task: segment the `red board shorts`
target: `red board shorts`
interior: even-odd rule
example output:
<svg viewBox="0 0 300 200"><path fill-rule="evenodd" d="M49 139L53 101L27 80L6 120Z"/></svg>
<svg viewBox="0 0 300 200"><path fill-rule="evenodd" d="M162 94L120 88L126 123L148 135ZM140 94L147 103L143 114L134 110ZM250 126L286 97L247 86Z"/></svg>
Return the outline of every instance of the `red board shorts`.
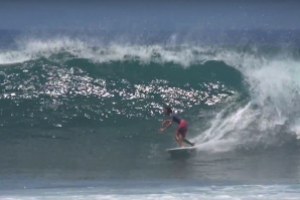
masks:
<svg viewBox="0 0 300 200"><path fill-rule="evenodd" d="M187 121L183 120L181 120L179 126L177 130L178 133L182 135L182 136L184 139L186 135L188 130L188 125Z"/></svg>

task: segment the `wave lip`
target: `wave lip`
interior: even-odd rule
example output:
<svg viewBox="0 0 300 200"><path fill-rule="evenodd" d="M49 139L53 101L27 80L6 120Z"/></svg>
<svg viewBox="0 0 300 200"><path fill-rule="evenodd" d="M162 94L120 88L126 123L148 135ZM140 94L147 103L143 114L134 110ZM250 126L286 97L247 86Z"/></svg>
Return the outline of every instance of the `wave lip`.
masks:
<svg viewBox="0 0 300 200"><path fill-rule="evenodd" d="M45 39L47 40L37 39L30 39L17 42L17 48L14 50L5 50L0 53L0 65L19 63L37 59L43 57L48 58L56 54L64 52L76 57L86 59L96 63L106 63L118 61L122 62L128 60L137 60L143 63L157 62L160 63L175 63L187 67L194 63L202 63L210 59L209 54L211 54L209 47L205 47L183 44L178 46L153 44L154 45L143 45L129 44L115 43L105 44L85 41L78 39L72 39L68 37L61 37L63 38Z"/></svg>

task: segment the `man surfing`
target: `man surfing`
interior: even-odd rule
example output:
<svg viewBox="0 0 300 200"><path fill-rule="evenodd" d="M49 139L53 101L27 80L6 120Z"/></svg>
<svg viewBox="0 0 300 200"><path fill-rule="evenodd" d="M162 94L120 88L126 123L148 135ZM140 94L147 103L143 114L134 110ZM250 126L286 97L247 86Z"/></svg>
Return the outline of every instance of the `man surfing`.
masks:
<svg viewBox="0 0 300 200"><path fill-rule="evenodd" d="M171 108L171 107L168 106L164 108L164 113L170 118L162 122L162 127L159 131L163 132L170 127L173 123L174 122L178 124L178 127L176 131L175 139L178 144L180 147L184 147L184 142L192 146L195 144L189 141L185 138L188 130L188 124L186 120L180 118L178 115L174 114Z"/></svg>

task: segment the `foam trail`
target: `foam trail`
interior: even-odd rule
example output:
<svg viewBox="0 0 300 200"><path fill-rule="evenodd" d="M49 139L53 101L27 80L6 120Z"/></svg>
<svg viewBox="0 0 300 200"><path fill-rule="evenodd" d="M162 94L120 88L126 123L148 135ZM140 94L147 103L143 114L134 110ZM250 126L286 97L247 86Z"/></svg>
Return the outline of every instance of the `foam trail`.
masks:
<svg viewBox="0 0 300 200"><path fill-rule="evenodd" d="M223 111L219 113L213 121L209 129L208 129L194 140L199 144L198 149L207 151L218 152L228 151L235 147L241 144L245 137L247 137L247 132L246 130L249 126L254 121L258 114L258 112L251 110L251 103L248 103L247 105L239 109L228 116L224 116L228 108L224 109Z"/></svg>

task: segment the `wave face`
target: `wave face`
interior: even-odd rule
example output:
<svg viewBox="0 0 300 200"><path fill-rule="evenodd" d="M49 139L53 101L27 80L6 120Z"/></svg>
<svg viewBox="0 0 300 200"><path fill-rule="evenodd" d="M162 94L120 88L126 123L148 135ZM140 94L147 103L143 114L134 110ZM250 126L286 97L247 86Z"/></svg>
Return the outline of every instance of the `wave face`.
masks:
<svg viewBox="0 0 300 200"><path fill-rule="evenodd" d="M123 121L135 119L156 121L161 116L163 105L172 105L178 112L193 113L189 117L194 118L195 113L210 110L214 110L222 105L224 110L218 113L214 118L209 129L197 139L206 141L215 136L218 128L224 130L224 125L231 132L238 132L250 128L254 128L262 131L286 123L290 124L297 115L298 111L297 101L299 90L299 83L297 79L299 62L295 55L281 54L277 51L271 55L259 49L251 48L245 49L218 47L206 47L186 45L145 45L113 44L96 46L81 40L65 37L48 40L28 40L19 44L22 48L18 48L14 50L5 50L0 53L1 75L1 127L27 126L34 127L61 127L96 124L101 126L108 123L119 123Z"/></svg>
<svg viewBox="0 0 300 200"><path fill-rule="evenodd" d="M158 165L166 163L161 153L168 146L175 145L170 138L156 134L163 117L162 109L166 105L172 106L176 112L189 121L190 127L189 138L197 143L199 151L208 153L265 150L271 148L297 149L299 126L300 69L299 52L295 47L245 45L241 46L223 45L206 45L174 42L158 43L148 43L110 42L104 43L70 37L57 36L49 39L28 39L16 40L14 44L0 50L0 101L1 151L7 153L0 156L2 168L9 171L35 170L64 170L70 178L69 171L81 169L92 171L91 177L98 176L92 173L102 171L103 177L118 176L114 172L122 173L125 168L139 174L139 170L132 169L132 161L139 168L144 167L150 178L153 174L151 166L159 172L157 176L175 176L171 173L165 173ZM116 165L117 161L125 164L119 169ZM192 171L189 175L193 177Z"/></svg>
<svg viewBox="0 0 300 200"><path fill-rule="evenodd" d="M0 54L2 67L1 80L1 102L3 106L1 118L3 127L27 126L33 127L56 126L62 127L95 124L102 125L110 123L118 123L134 119L145 120L155 120L161 116L164 105L172 105L180 112L190 109L195 111L215 106L245 92L242 74L231 66L221 60L213 59L214 52L196 47L195 48L185 47L139 46L126 46L114 45L106 47L91 47L82 42L68 39L50 41L30 41L23 51L13 51Z"/></svg>

